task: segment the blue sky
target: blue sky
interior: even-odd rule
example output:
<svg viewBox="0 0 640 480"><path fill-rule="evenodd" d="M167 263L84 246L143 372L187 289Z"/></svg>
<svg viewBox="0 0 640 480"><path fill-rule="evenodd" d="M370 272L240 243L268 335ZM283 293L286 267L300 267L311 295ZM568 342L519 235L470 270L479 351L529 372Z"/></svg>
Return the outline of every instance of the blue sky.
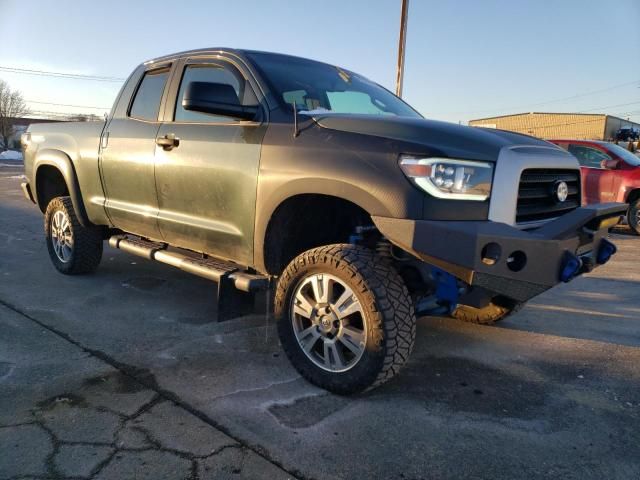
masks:
<svg viewBox="0 0 640 480"><path fill-rule="evenodd" d="M531 111L585 111L624 115L640 122L640 0L411 0L408 30L404 98L427 117L456 122L493 115ZM400 0L347 0L137 1L48 1L0 0L0 66L117 77L126 77L140 61L171 52L209 46L226 46L284 52L312 58L347 67L394 90ZM33 101L86 106L109 107L118 90L118 83L31 76L0 71L0 77ZM102 113L99 109L65 107L31 102L32 110Z"/></svg>

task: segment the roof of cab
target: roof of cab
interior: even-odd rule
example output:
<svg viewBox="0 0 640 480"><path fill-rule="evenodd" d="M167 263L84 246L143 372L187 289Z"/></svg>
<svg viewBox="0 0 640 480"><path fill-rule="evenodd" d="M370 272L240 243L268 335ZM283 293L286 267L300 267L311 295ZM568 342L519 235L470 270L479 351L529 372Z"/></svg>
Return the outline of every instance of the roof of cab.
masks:
<svg viewBox="0 0 640 480"><path fill-rule="evenodd" d="M224 53L242 54L244 51L241 50L223 47L213 47L211 48L205 48L188 50L174 53L151 59L144 62L144 64L150 64L155 63L162 62L185 56L194 54L219 53L219 54Z"/></svg>
<svg viewBox="0 0 640 480"><path fill-rule="evenodd" d="M179 52L166 55L145 61L143 64L146 65L173 60L179 58L191 55L202 54L223 54L221 53L231 54L241 58L245 57L249 54L265 54L274 55L296 59L300 59L323 64L332 65L325 62L289 54L276 52L272 52L249 49L240 49L221 47L212 47L210 48L205 48L189 50ZM344 69L342 70L349 71L348 69Z"/></svg>
<svg viewBox="0 0 640 480"><path fill-rule="evenodd" d="M144 62L146 64L161 62L190 55L199 54L215 54L230 53L239 56L243 56L246 54L258 53L283 56L295 58L303 58L307 60L311 60L306 58L283 53L246 49L241 49L222 47L213 47L209 48L204 48L188 50L174 53L151 59Z"/></svg>

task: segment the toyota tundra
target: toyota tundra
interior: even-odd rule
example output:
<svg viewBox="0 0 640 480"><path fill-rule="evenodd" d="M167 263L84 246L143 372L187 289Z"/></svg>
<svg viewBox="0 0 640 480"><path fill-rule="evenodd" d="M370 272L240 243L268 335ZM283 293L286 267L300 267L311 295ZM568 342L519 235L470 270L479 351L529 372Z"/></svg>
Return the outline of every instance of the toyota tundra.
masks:
<svg viewBox="0 0 640 480"><path fill-rule="evenodd" d="M429 120L383 87L348 69L292 56L254 51L217 48L184 52L150 60L138 66L124 84L106 121L31 125L21 139L25 160L24 194L43 211L47 249L54 267L63 274L86 274L98 269L105 239L113 247L217 281L218 320L236 316L257 291L273 292L273 310L282 347L299 374L318 386L342 394L364 391L392 378L410 356L416 333L416 313L448 314L467 322L492 323L517 309L527 300L606 262L616 252L606 233L625 211L625 205L613 203L581 206L580 168L574 156L543 140L499 130L475 128Z"/></svg>

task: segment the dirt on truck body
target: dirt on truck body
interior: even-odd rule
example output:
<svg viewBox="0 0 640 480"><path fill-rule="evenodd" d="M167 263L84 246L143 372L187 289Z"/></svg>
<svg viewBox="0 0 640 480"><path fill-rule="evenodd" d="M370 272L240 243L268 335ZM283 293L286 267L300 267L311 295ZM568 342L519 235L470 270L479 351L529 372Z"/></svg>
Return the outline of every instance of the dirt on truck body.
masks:
<svg viewBox="0 0 640 480"><path fill-rule="evenodd" d="M428 120L386 89L347 69L301 58L271 53L216 48L185 52L144 62L128 78L105 122L32 125L22 139L25 162L24 194L44 212L46 241L54 267L64 274L88 274L98 269L105 239L114 247L218 282L218 320L232 317L255 292L274 287L274 311L283 348L296 369L311 382L334 392L345 394L367 390L395 376L414 348L416 312L442 312L470 322L490 323L499 320L545 290L605 263L616 251L605 235L625 211L625 205L611 203L581 207L580 169L576 159L556 146L528 136L497 130L481 129Z"/></svg>

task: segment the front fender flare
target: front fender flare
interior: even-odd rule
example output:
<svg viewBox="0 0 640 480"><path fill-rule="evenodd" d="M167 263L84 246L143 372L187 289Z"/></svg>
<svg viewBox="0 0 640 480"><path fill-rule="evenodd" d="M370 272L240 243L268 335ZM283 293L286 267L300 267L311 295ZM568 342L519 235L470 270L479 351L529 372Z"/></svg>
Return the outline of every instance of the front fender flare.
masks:
<svg viewBox="0 0 640 480"><path fill-rule="evenodd" d="M379 198L356 185L327 178L299 178L285 183L270 194L268 198L259 198L258 203L259 207L256 212L256 220L254 238L254 260L255 266L258 271L266 272L264 245L268 227L274 214L282 204L291 198L300 195L316 194L336 198L350 202L359 207L370 215L393 216L393 214Z"/></svg>

